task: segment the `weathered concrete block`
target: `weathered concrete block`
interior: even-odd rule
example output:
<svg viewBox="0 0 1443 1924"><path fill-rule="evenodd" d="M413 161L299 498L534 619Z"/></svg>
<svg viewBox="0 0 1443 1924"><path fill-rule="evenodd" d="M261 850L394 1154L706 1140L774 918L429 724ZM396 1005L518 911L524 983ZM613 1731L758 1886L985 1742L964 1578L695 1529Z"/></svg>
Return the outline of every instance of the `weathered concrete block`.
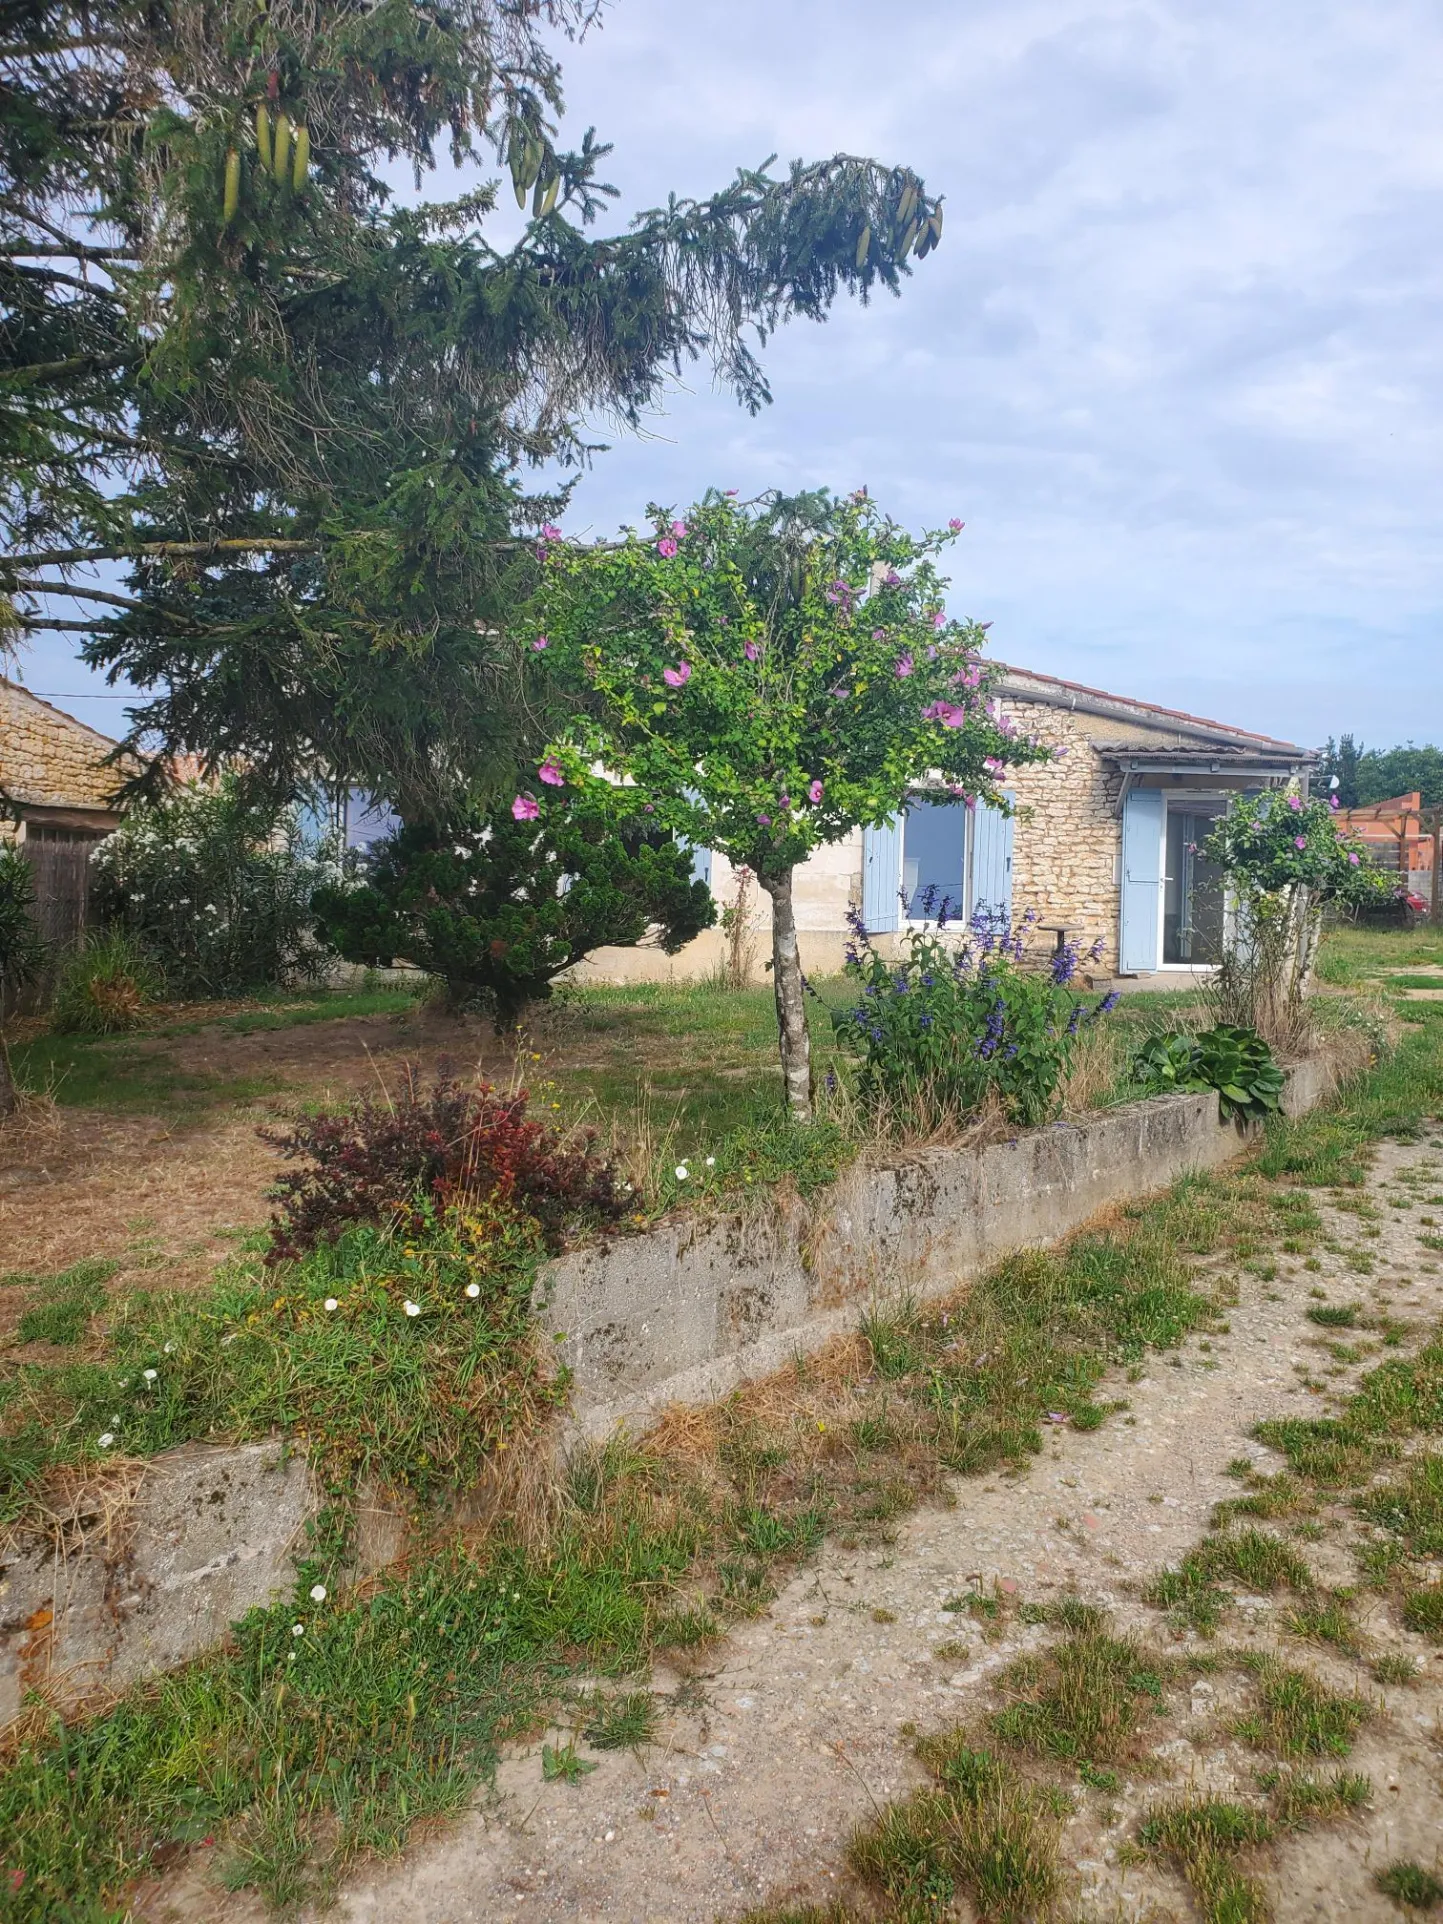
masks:
<svg viewBox="0 0 1443 1924"><path fill-rule="evenodd" d="M748 1213L675 1219L641 1235L567 1253L545 1267L538 1308L575 1380L572 1420L586 1434L602 1434L619 1422L642 1425L669 1401L703 1400L811 1350L854 1322L858 1304L874 1294L941 1295L1019 1247L1042 1245L1065 1235L1111 1204L1160 1190L1187 1173L1214 1167L1240 1153L1247 1133L1218 1119L1217 1097L1210 1093L1153 1098L979 1148L921 1150L887 1163L854 1165L809 1204L758 1199ZM1285 1106L1292 1115L1314 1106L1333 1084L1332 1067L1324 1056L1292 1071Z"/></svg>
<svg viewBox="0 0 1443 1924"><path fill-rule="evenodd" d="M70 1554L41 1545L17 1549L0 1568L0 1727L15 1718L27 1690L44 1688L62 1708L178 1664L219 1642L234 1619L291 1591L295 1581L293 1555L318 1501L306 1460L272 1441L231 1447L190 1446L157 1459L144 1470L135 1498L103 1529Z"/></svg>

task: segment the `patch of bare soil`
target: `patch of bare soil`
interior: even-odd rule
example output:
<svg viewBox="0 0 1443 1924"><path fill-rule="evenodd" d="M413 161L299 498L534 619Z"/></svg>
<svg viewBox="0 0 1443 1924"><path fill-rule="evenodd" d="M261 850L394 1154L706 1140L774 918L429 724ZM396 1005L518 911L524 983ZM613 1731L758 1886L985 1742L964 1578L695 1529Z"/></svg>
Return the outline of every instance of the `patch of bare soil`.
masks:
<svg viewBox="0 0 1443 1924"><path fill-rule="evenodd" d="M332 1915L353 1924L490 1924L507 1916L569 1924L713 1924L759 1903L820 1904L851 1896L843 1854L852 1828L922 1781L913 1735L982 1724L1003 1699L1005 1667L1057 1635L1015 1607L1073 1596L1107 1608L1119 1629L1164 1652L1201 1656L1218 1647L1276 1653L1366 1701L1369 1714L1346 1766L1371 1778L1371 1798L1355 1816L1286 1839L1248 1867L1268 1888L1279 1924L1345 1919L1381 1924L1400 1915L1374 1885L1374 1872L1401 1857L1435 1868L1443 1851L1443 1792L1439 1779L1443 1652L1402 1628L1394 1601L1380 1597L1357 1612L1374 1653L1406 1653L1420 1665L1416 1685L1378 1684L1365 1663L1288 1635L1288 1595L1240 1597L1213 1646L1179 1630L1141 1600L1147 1581L1198 1543L1219 1500L1239 1493L1225 1466L1241 1457L1270 1472L1283 1465L1250 1434L1262 1419L1328 1413L1387 1352L1364 1355L1305 1317L1316 1291L1410 1323L1410 1348L1443 1314L1443 1284L1413 1214L1386 1208L1375 1221L1327 1208L1320 1269L1288 1255L1235 1278L1241 1296L1226 1333L1204 1336L1099 1390L1127 1407L1093 1434L1056 1428L1044 1453L1019 1475L954 1481L946 1504L913 1514L883 1548L849 1549L833 1538L765 1613L683 1670L656 1670L662 1736L644 1752L598 1752L580 1783L544 1782L540 1737L505 1756L496 1785L459 1824L350 1883ZM1228 1666L1170 1684L1165 1707L1111 1790L1075 1781L1061 1851L1067 1886L1061 1915L1091 1920L1157 1920L1199 1916L1181 1874L1129 1851L1143 1812L1166 1796L1189 1790L1257 1799L1262 1757L1228 1727L1243 1688ZM155 1924L260 1920L254 1901L220 1894L202 1855L141 1897L136 1914ZM1321 1539L1290 1538L1326 1584L1358 1581L1337 1519ZM1423 1163L1443 1188L1440 1150L1384 1146L1372 1175L1372 1194L1401 1167ZM998 1616L970 1617L957 1600L974 1591L999 1600Z"/></svg>
<svg viewBox="0 0 1443 1924"><path fill-rule="evenodd" d="M265 1224L279 1159L257 1131L301 1107L344 1101L369 1088L381 1097L413 1072L428 1080L445 1064L458 1073L510 1077L514 1052L482 1024L423 1013L401 1021L387 1015L326 1021L246 1034L211 1026L194 1034L141 1039L136 1049L159 1057L178 1080L207 1077L221 1085L261 1078L276 1092L251 1101L167 1114L138 1114L33 1102L16 1122L0 1129L0 1272L53 1273L89 1257L115 1260L120 1266L110 1290L129 1286L187 1288L204 1285L244 1231ZM18 1292L0 1290L0 1343L8 1335L21 1306Z"/></svg>

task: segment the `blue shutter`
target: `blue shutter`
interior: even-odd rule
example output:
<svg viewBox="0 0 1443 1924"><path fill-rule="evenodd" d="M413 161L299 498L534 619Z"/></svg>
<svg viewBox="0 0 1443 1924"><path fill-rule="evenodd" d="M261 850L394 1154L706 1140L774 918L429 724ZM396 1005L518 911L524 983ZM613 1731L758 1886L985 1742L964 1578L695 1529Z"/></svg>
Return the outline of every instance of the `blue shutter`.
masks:
<svg viewBox="0 0 1443 1924"><path fill-rule="evenodd" d="M869 933L896 932L900 923L900 892L902 868L902 818L899 814L880 827L864 827L863 832L862 908L863 922Z"/></svg>
<svg viewBox="0 0 1443 1924"><path fill-rule="evenodd" d="M1154 971L1159 966L1159 923L1164 803L1162 790L1134 788L1129 791L1124 806L1122 830L1122 869L1119 967L1125 971Z"/></svg>
<svg viewBox="0 0 1443 1924"><path fill-rule="evenodd" d="M1012 880L1014 817L980 802L973 815L972 910L1006 915L1010 925L1012 910ZM1010 805L1014 799L1012 791L1002 791Z"/></svg>

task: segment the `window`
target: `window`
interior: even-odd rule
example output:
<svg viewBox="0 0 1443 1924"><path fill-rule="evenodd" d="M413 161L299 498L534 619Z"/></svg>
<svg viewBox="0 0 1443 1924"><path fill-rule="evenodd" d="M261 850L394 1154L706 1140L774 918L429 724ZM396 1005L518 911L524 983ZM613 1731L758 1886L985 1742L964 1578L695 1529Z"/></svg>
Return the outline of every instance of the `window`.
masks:
<svg viewBox="0 0 1443 1924"><path fill-rule="evenodd" d="M902 842L902 894L907 918L918 921L935 915L945 899L954 918L966 913L965 861L968 812L965 802L934 800L917 797L911 801L904 816Z"/></svg>

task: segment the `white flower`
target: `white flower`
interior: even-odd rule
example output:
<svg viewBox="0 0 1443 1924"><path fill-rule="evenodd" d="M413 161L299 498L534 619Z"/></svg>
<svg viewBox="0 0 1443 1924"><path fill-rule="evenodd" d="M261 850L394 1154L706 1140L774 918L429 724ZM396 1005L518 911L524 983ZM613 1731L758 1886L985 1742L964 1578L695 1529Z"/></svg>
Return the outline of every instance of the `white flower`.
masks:
<svg viewBox="0 0 1443 1924"><path fill-rule="evenodd" d="M288 1655L288 1661L292 1662L296 1661L296 1653L293 1649Z"/></svg>
<svg viewBox="0 0 1443 1924"><path fill-rule="evenodd" d="M148 1383L152 1383L157 1380L158 1373L156 1369L152 1368L147 1368L142 1373L144 1380Z"/></svg>
<svg viewBox="0 0 1443 1924"><path fill-rule="evenodd" d="M327 1596L327 1590L323 1584L318 1583L313 1585L309 1593L311 1600L318 1604L324 1602Z"/></svg>
<svg viewBox="0 0 1443 1924"><path fill-rule="evenodd" d="M707 1167L715 1167L716 1159L714 1155L710 1155L705 1158L705 1163Z"/></svg>
<svg viewBox="0 0 1443 1924"><path fill-rule="evenodd" d="M292 1636L296 1638L303 1636L304 1632L304 1625L298 1622L292 1625Z"/></svg>
<svg viewBox="0 0 1443 1924"><path fill-rule="evenodd" d="M408 1317L415 1317L421 1314L421 1306L409 1299L406 1299L403 1305L405 1313Z"/></svg>
<svg viewBox="0 0 1443 1924"><path fill-rule="evenodd" d="M479 1284L473 1281L466 1286L465 1294L469 1298L474 1299L480 1296L480 1288Z"/></svg>
<svg viewBox="0 0 1443 1924"><path fill-rule="evenodd" d="M334 1297L327 1297L324 1302L324 1309L328 1312L333 1312L337 1310L339 1306L338 1300Z"/></svg>
<svg viewBox="0 0 1443 1924"><path fill-rule="evenodd" d="M170 1354L175 1351L176 1345L173 1341L167 1341L163 1347L163 1353Z"/></svg>
<svg viewBox="0 0 1443 1924"><path fill-rule="evenodd" d="M112 1446L115 1440L114 1434L108 1431L101 1434L98 1440L99 1448L106 1449Z"/></svg>
<svg viewBox="0 0 1443 1924"><path fill-rule="evenodd" d="M689 1170L685 1164L678 1164L675 1169L675 1176L678 1181L685 1181L689 1179Z"/></svg>
<svg viewBox="0 0 1443 1924"><path fill-rule="evenodd" d="M128 1387L129 1379L118 1379L118 1386L122 1388Z"/></svg>

